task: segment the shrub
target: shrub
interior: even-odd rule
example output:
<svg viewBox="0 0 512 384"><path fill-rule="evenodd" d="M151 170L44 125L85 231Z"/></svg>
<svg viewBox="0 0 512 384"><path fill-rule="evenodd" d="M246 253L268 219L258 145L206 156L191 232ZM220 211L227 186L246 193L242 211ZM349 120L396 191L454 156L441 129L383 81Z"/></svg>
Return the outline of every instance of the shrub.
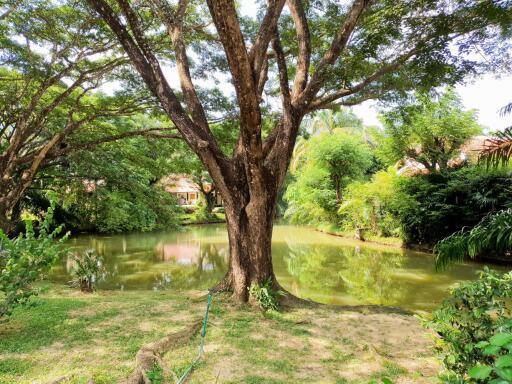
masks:
<svg viewBox="0 0 512 384"><path fill-rule="evenodd" d="M450 297L444 301L440 309L433 312L430 318L425 320L425 325L437 332L440 337L436 344L437 351L441 354L446 369L445 382L455 383L474 382L478 379L476 375L483 374L481 369L476 367L491 367L484 381L495 379L502 376L492 366L498 363L498 369L503 356L508 355L508 347L512 347L512 339L506 343L496 344L496 340L505 336L495 336L512 331L512 319L509 304L512 297L512 272L501 274L486 268L480 274L480 278L476 281L462 284L452 290ZM504 381L488 381L494 383L501 383Z"/></svg>
<svg viewBox="0 0 512 384"><path fill-rule="evenodd" d="M398 191L409 198L398 206L396 214L401 223L405 242L410 243L434 245L440 240L465 227L471 228L478 224L490 212L495 212L512 206L512 176L505 170L496 170L487 172L482 167L472 166L436 174L400 178L398 184Z"/></svg>
<svg viewBox="0 0 512 384"><path fill-rule="evenodd" d="M56 241L57 236L62 232L62 225L51 231L54 208L53 203L39 227L39 232L36 236L32 221L25 221L26 231L15 238L10 240L0 229L0 293L0 317L9 316L15 307L26 304L39 291L31 285L43 276L49 269L56 259L67 252L62 245L67 235Z"/></svg>
<svg viewBox="0 0 512 384"><path fill-rule="evenodd" d="M391 168L386 171L380 171L375 174L369 182L365 182L357 181L352 183L347 187L343 202L340 207L338 212L342 220L343 226L347 230L360 228L364 228L373 234L390 237L399 237L401 234L401 226L395 214L399 204L403 204L408 198L397 189L397 184L399 177L394 169Z"/></svg>

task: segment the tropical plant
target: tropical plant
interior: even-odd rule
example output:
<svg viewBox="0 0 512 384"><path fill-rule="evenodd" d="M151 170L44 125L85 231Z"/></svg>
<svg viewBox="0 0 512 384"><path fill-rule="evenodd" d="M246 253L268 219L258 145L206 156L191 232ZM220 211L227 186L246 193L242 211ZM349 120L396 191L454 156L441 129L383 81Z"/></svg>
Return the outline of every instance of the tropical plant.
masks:
<svg viewBox="0 0 512 384"><path fill-rule="evenodd" d="M400 222L396 216L395 212L399 204L403 204L409 198L399 190L397 186L399 176L394 168L390 167L387 171L380 171L373 175L371 180L366 182L362 181L355 181L347 186L344 198L338 212L342 220L342 224L345 229L351 229L363 228L371 233L378 235L399 237L401 234L401 226Z"/></svg>
<svg viewBox="0 0 512 384"><path fill-rule="evenodd" d="M476 347L482 350L482 354L493 357L494 361L490 365L482 364L478 364L468 370L468 376L475 381L493 384L507 384L512 382L512 320L508 320L503 326L503 331L494 335L488 340L477 343Z"/></svg>
<svg viewBox="0 0 512 384"><path fill-rule="evenodd" d="M491 170L487 172L482 167L474 166L469 166L458 169L453 169L443 172L413 177L402 177L398 179L397 189L402 196L407 196L407 200L397 200L395 214L400 222L404 239L408 243L433 246L439 241L464 228L472 228L491 212L495 212L512 207L512 176L504 169Z"/></svg>
<svg viewBox="0 0 512 384"><path fill-rule="evenodd" d="M275 290L273 286L273 281L269 279L260 284L253 284L248 288L250 297L254 298L259 304L264 311L272 310L277 312L279 309L279 297L284 296L284 292L280 290Z"/></svg>
<svg viewBox="0 0 512 384"><path fill-rule="evenodd" d="M498 168L501 164L503 166L507 165L512 155L512 127L509 127L504 130L494 133L494 137L490 138L485 141L485 146L480 155L480 161L486 163L488 167Z"/></svg>
<svg viewBox="0 0 512 384"><path fill-rule="evenodd" d="M467 257L474 259L476 257L486 253L491 255L496 253L501 255L512 250L512 209L507 209L494 213L490 213L471 229L464 228L460 231L456 232L437 243L434 249L436 256L435 266L439 270L445 269L451 263L457 261L461 261Z"/></svg>
<svg viewBox="0 0 512 384"><path fill-rule="evenodd" d="M501 361L500 357L509 353L500 347L508 346L512 340L502 335L511 333L512 320L510 308L508 304L512 296L512 272L502 274L486 268L480 272L479 280L461 284L452 290L450 295L443 303L441 307L426 318L424 324L435 331L439 337L436 341L436 349L441 354L450 382L477 382L478 377L470 377L480 375L486 378L501 377L498 370L495 376L488 367L485 372L480 368L473 367L494 366L500 369ZM504 381L489 381L493 383L501 383Z"/></svg>
<svg viewBox="0 0 512 384"><path fill-rule="evenodd" d="M512 113L512 102L511 102L500 108L499 112L500 116L504 116L509 114Z"/></svg>
<svg viewBox="0 0 512 384"><path fill-rule="evenodd" d="M462 103L459 97L452 88L448 88L439 96L431 94L417 94L413 102L408 102L382 114L382 119L385 129L385 151L391 160L397 161L406 158L411 158L420 163L431 172L447 169L449 161L458 154L460 148L464 142L473 136L482 132L481 126L477 123L476 112L463 110Z"/></svg>
<svg viewBox="0 0 512 384"><path fill-rule="evenodd" d="M11 239L0 229L0 317L9 316L14 308L28 303L31 297L38 294L38 290L32 284L42 277L56 260L67 252L63 246L63 241L67 239L67 234L57 240L64 227L60 226L52 230L54 204L52 204L36 231L31 220L25 221L25 234L21 233L18 237Z"/></svg>
<svg viewBox="0 0 512 384"><path fill-rule="evenodd" d="M73 286L78 286L82 292L86 292L90 293L94 291L96 282L97 282L100 275L104 270L102 263L102 258L93 250L87 250L83 253L74 255L72 259L73 265L71 272L73 279L71 282Z"/></svg>

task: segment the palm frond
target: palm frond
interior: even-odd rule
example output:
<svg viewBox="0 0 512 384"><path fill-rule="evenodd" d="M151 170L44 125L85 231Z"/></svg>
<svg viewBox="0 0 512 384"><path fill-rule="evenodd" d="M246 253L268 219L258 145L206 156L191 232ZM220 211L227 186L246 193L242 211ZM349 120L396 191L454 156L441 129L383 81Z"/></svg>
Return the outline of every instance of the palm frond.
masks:
<svg viewBox="0 0 512 384"><path fill-rule="evenodd" d="M498 113L499 113L500 116L504 116L509 114L512 113L512 102L511 102L500 109Z"/></svg>
<svg viewBox="0 0 512 384"><path fill-rule="evenodd" d="M483 148L479 155L479 162L485 162L488 167L496 167L507 164L512 156L512 127L507 127L504 131L496 132L494 137L486 140Z"/></svg>
<svg viewBox="0 0 512 384"><path fill-rule="evenodd" d="M444 270L451 263L464 260L468 257L472 259L485 253L495 253L502 254L512 250L512 208L488 214L472 230L463 229L451 235L437 243L434 249L436 256L436 270Z"/></svg>

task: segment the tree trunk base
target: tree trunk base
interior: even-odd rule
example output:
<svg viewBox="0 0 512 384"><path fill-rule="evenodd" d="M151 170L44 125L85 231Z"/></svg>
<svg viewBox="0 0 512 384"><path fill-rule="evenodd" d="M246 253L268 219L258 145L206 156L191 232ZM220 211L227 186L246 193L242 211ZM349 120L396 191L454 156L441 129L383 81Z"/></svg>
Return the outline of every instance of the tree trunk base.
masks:
<svg viewBox="0 0 512 384"><path fill-rule="evenodd" d="M415 314L414 313L399 307L369 304L367 305L340 305L319 303L314 301L296 296L282 287L278 282L274 280L273 289L282 293L279 299L279 304L283 310L292 310L298 308L325 308L343 312L354 312L366 314L395 314L411 316ZM233 293L233 289L231 285L229 276L227 274L217 285L210 289L210 293ZM232 297L234 301L239 303L241 300L233 294Z"/></svg>

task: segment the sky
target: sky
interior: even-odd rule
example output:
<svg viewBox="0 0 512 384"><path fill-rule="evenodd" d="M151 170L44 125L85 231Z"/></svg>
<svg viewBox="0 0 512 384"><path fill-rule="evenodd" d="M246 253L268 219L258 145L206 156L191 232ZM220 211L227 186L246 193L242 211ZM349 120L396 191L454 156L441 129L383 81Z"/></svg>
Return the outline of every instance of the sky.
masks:
<svg viewBox="0 0 512 384"><path fill-rule="evenodd" d="M512 102L512 76L505 76L501 78L497 78L493 75L486 75L455 87L463 102L465 109L473 109L477 110L479 123L487 130L492 131L502 130L507 127L512 125L512 115L502 117L498 115L498 110L505 105ZM381 126L377 114L376 102L369 101L352 108L355 114L362 118L366 125L374 125Z"/></svg>

